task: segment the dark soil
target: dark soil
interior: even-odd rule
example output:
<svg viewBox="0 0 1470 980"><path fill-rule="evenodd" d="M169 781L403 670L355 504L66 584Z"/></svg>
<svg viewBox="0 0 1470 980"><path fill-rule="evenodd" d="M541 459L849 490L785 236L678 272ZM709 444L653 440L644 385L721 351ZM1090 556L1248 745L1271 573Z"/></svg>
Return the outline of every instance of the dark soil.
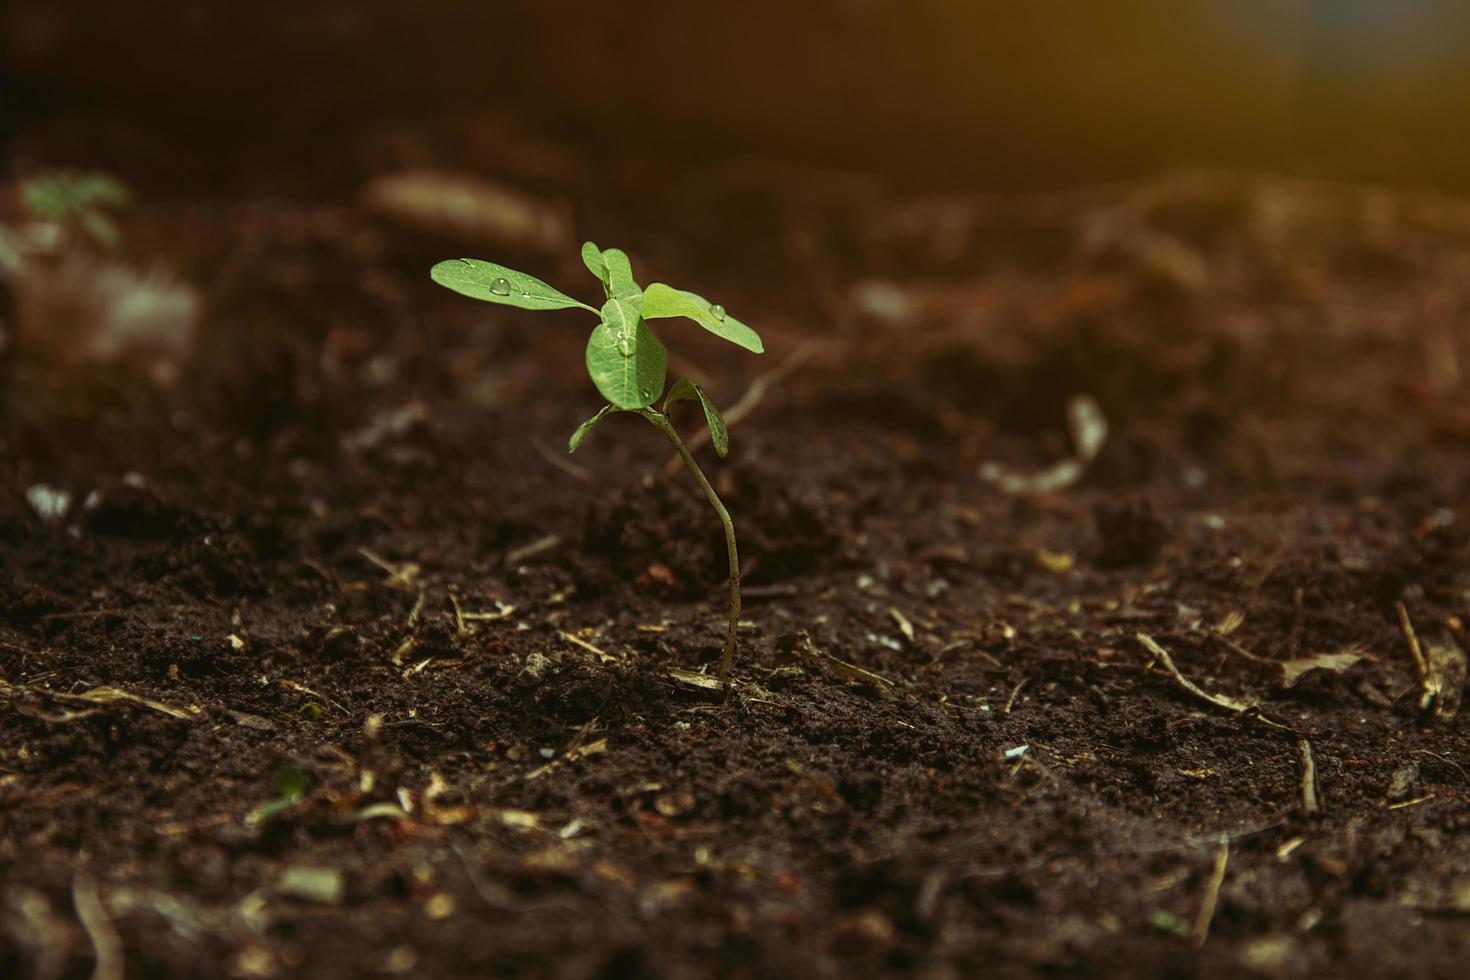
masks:
<svg viewBox="0 0 1470 980"><path fill-rule="evenodd" d="M739 526L747 586L735 695L727 702L690 675L714 670L723 632L720 528L651 427L614 416L567 465L564 439L598 405L580 364L588 321L474 305L427 282L428 263L460 252L506 259L591 295L577 264L399 230L341 195L274 179L224 195L147 187L128 227L130 248L178 267L208 301L197 350L168 387L128 364L70 368L25 337L4 366L0 503L0 976L88 977L100 948L108 977L603 976L1461 976L1470 953L1470 739L1453 690L1426 708L1395 604L1402 602L1425 646L1452 665L1470 603L1470 471L1465 318L1470 306L1470 205L1414 193L1208 176L1033 199L913 198L792 171L670 177L632 161L609 192L574 177L557 186L589 237L629 249L642 276L690 284L763 328L769 353L759 360L666 328L680 368L696 363L721 405L799 349L807 359L734 428L729 460L702 453ZM1029 499L1007 496L978 474L985 463L1036 470L1070 453L1063 406L1081 392L1095 397L1112 426L1106 447L1077 486ZM1148 633L1204 692L1260 703L1236 714L1187 691L1135 637ZM909 319L892 318L848 287L879 275L905 290ZM25 492L43 482L73 495L65 518L42 521ZM1281 664L1345 650L1363 658L1286 683ZM1303 744L1316 764L1316 813L1303 794ZM892 688L849 679L828 656L881 676ZM157 702L86 698L104 687ZM352 174L353 148L322 171Z"/></svg>

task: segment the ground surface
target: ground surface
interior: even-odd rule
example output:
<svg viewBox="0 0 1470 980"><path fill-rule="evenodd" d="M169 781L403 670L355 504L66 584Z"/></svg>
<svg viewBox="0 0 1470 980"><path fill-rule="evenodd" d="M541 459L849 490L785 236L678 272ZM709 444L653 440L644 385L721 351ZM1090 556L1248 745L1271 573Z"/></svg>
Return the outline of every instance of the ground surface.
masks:
<svg viewBox="0 0 1470 980"><path fill-rule="evenodd" d="M652 429L629 417L608 421L569 464L560 447L597 402L580 366L587 321L493 309L433 288L426 265L455 253L507 258L588 297L596 285L571 262L407 231L348 199L283 181L229 193L144 188L129 247L172 264L207 300L198 348L166 387L127 367L68 369L33 340L5 361L0 519L0 975L43 978L106 977L347 976L1460 976L1470 950L1467 719L1456 717L1458 634L1470 597L1470 427L1458 361L1470 293L1470 207L1424 195L1207 176L1030 199L917 198L867 183L755 164L675 179L633 160L612 195L592 193L574 165L538 189L571 202L579 231L633 252L639 273L696 287L763 329L770 353L759 360L666 328L677 359L729 406L763 370L793 368L734 428L731 458L706 464L740 526L748 589L732 699L701 685L720 648L723 550L717 524ZM1025 474L1069 455L1065 404L1092 395L1112 427L1106 446L1077 486L1020 498L979 477L987 463ZM1428 710L1395 606L1401 601L1448 689ZM71 510L48 524L25 499L38 483L70 492ZM1192 693L1137 634L1167 650ZM1202 695L1261 703L1238 714ZM831 657L888 681L852 680Z"/></svg>

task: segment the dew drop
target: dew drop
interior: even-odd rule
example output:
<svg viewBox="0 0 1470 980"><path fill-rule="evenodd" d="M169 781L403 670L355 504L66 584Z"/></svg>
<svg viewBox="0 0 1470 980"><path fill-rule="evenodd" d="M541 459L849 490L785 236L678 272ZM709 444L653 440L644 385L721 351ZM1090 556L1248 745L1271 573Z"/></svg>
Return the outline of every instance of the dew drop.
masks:
<svg viewBox="0 0 1470 980"><path fill-rule="evenodd" d="M626 358L632 356L633 352L630 340L625 337L621 337L618 342L619 353Z"/></svg>
<svg viewBox="0 0 1470 980"><path fill-rule="evenodd" d="M724 307L719 304L713 304L710 308L710 313L718 320L723 322L726 318L726 312Z"/></svg>
<svg viewBox="0 0 1470 980"><path fill-rule="evenodd" d="M497 277L491 284L490 289L491 293L498 296L508 296L511 291L510 282L504 277Z"/></svg>

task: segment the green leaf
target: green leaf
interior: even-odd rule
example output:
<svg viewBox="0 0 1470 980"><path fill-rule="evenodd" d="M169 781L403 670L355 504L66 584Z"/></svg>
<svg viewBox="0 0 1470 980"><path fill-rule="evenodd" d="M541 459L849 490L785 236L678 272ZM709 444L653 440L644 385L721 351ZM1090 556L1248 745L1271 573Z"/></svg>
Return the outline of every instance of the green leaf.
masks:
<svg viewBox="0 0 1470 980"><path fill-rule="evenodd" d="M566 295L538 279L496 263L473 259L455 259L438 262L431 270L431 278L441 285L472 298L530 310L551 310L569 308L581 308L596 313L596 309Z"/></svg>
<svg viewBox="0 0 1470 980"><path fill-rule="evenodd" d="M641 289L633 278L629 258L621 249L611 248L603 251L602 255L609 273L608 288L610 297L625 298L640 295Z"/></svg>
<svg viewBox="0 0 1470 980"><path fill-rule="evenodd" d="M570 438L568 446L569 453L575 453L588 434L592 431L601 420L614 410L613 405L608 405L599 410L596 414L579 425Z"/></svg>
<svg viewBox="0 0 1470 980"><path fill-rule="evenodd" d="M611 296L610 276L608 266L602 251L593 242L589 241L583 244L581 251L581 256L585 266L601 281L607 294Z"/></svg>
<svg viewBox="0 0 1470 980"><path fill-rule="evenodd" d="M639 315L639 300L635 299L611 299L603 306L602 321L589 338L586 354L586 364L589 375L602 395L618 409L637 410L651 405L664 388L667 365L667 351Z"/></svg>
<svg viewBox="0 0 1470 980"><path fill-rule="evenodd" d="M625 341L636 351L638 336L636 328L642 317L641 309L642 303L641 296L622 297L610 297L599 312L604 323L610 325L614 330L620 342Z"/></svg>
<svg viewBox="0 0 1470 980"><path fill-rule="evenodd" d="M697 294L677 289L661 283L653 283L644 291L643 316L647 318L684 317L693 320L710 332L747 350L757 353L764 353L763 341L754 330L730 316Z"/></svg>
<svg viewBox="0 0 1470 980"><path fill-rule="evenodd" d="M301 767L293 762L289 762L278 768L275 777L276 797L250 811L244 818L247 826L254 827L272 820L299 805L304 800L309 781L307 774Z"/></svg>
<svg viewBox="0 0 1470 980"><path fill-rule="evenodd" d="M729 448L728 428L721 415L701 389L686 377L676 382L669 391L663 405L665 413L673 405L686 400L697 400L701 404L711 437L711 441L718 457L726 458Z"/></svg>
<svg viewBox="0 0 1470 980"><path fill-rule="evenodd" d="M275 786L278 797L292 803L298 802L304 794L308 784L308 777L305 771L298 765L294 763L285 763L277 771L275 777Z"/></svg>

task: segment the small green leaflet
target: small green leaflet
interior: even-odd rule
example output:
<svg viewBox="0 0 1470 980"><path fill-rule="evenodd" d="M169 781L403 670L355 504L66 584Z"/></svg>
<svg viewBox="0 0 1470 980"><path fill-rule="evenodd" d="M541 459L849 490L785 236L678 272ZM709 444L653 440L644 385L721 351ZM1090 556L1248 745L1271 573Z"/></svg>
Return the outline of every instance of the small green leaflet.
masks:
<svg viewBox="0 0 1470 980"><path fill-rule="evenodd" d="M729 448L728 429L722 417L701 389L687 378L682 378L674 384L664 402L664 411L667 412L670 406L686 400L698 400L702 406L714 449L718 457L723 458L727 456Z"/></svg>
<svg viewBox="0 0 1470 980"><path fill-rule="evenodd" d="M592 333L586 351L586 364L589 375L601 394L618 409L639 410L652 404L664 388L667 366L667 351L641 318L633 318L631 335L624 335L617 323L608 318L605 307L604 319ZM615 306L620 301L610 299L608 306Z"/></svg>
<svg viewBox="0 0 1470 980"><path fill-rule="evenodd" d="M606 294L611 297L610 276L608 266L602 251L593 242L589 241L583 244L581 251L581 257L588 270L602 282Z"/></svg>
<svg viewBox="0 0 1470 980"><path fill-rule="evenodd" d="M763 341L754 330L729 315L717 316L712 305L702 297L694 293L677 289L661 283L653 283L645 290L642 315L647 318L684 317L691 319L712 333L754 353L764 353Z"/></svg>
<svg viewBox="0 0 1470 980"><path fill-rule="evenodd" d="M496 263L473 259L455 259L437 263L431 270L431 278L441 285L472 298L530 310L549 310L569 308L581 308L596 313L596 309L564 294L538 279Z"/></svg>
<svg viewBox="0 0 1470 980"><path fill-rule="evenodd" d="M613 405L606 405L593 416L579 425L570 438L568 448L569 453L575 453L588 434L592 431L601 420L614 410Z"/></svg>
<svg viewBox="0 0 1470 980"><path fill-rule="evenodd" d="M608 272L609 297L626 298L640 295L641 291L632 275L631 266L628 256L621 249L611 248L603 251L602 256Z"/></svg>
<svg viewBox="0 0 1470 980"><path fill-rule="evenodd" d="M287 763L277 770L275 781L276 790L279 797L297 803L303 796L308 785L308 778L304 770L298 765L294 763Z"/></svg>
<svg viewBox="0 0 1470 980"><path fill-rule="evenodd" d="M278 768L275 779L276 798L256 808L246 815L245 822L248 826L255 826L270 820L301 803L304 798L309 781L305 771L295 763L288 763Z"/></svg>

